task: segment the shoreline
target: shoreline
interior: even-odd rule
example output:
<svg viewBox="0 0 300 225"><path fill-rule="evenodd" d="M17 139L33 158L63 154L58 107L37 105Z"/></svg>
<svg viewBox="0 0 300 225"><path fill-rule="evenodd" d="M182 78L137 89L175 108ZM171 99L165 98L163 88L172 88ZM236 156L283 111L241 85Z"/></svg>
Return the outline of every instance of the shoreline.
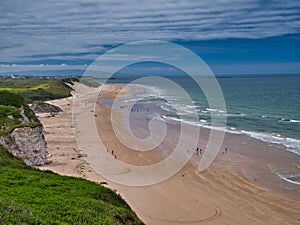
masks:
<svg viewBox="0 0 300 225"><path fill-rule="evenodd" d="M223 131L227 133L240 134L244 134L252 138L256 139L261 140L269 144L282 145L286 150L294 153L300 156L300 148L299 150L300 144L299 146L300 141L297 137L293 136L287 136L283 134L274 132L263 132L259 130L255 130L247 129L244 127L227 127L225 128L213 127L207 123L207 122L204 118L197 122L181 119L180 120L175 117L170 116L166 115L164 119L171 123L182 122L192 125L198 126L204 128ZM140 87L144 89L144 93L146 92L151 95L156 92L160 92L159 97L160 95L164 96L164 91L156 87L144 86L146 85L133 84L133 88L135 86ZM214 112L219 110L207 108L205 112ZM188 106L184 109L197 108L198 106ZM240 114L227 114L228 119L232 115L238 115ZM261 115L262 118L269 118L269 116ZM139 99L139 97L135 96L135 99ZM246 115L245 113L241 113L240 115ZM278 122L283 122L283 117L282 119ZM225 111L220 111L221 114ZM284 120L285 122L290 120ZM119 85L124 85L123 83ZM299 122L295 120L294 122Z"/></svg>
<svg viewBox="0 0 300 225"><path fill-rule="evenodd" d="M274 158L267 164L268 170L272 170L272 173L276 174L272 182L275 183L276 178L280 178L282 182L280 183L289 182L288 189L296 189L300 186L294 186L295 184L300 185L300 183L298 180L294 181L288 178L294 178L298 179L298 175L300 174L300 164L298 163L300 159L300 155L296 152L287 148L284 144L269 142L268 141L253 137L246 132L241 131L222 130L208 126L189 124L184 121L182 122L186 124L201 129L202 132L204 132L208 139L209 134L211 130L224 132L228 140L224 140L225 144L223 144L223 152L225 148L230 149L229 151L233 150L233 152L237 154L246 153L250 153L251 150L256 150L250 154L247 155L248 158L250 156L256 160L260 160L262 154L264 157L263 163L268 161L266 154L270 154L269 155ZM132 127L128 127L124 129L130 129L134 127L138 129L137 127L142 127L143 130L146 130L148 125L144 124L141 122L135 122L132 117L130 123ZM144 112L139 114L135 112L136 120L146 120L147 114L146 116ZM176 126L180 123L177 121L164 121L169 125L174 127L170 129L177 129ZM239 144L239 146L231 149L230 143L233 138L236 141L232 144ZM105 102L107 102L109 98L115 98L109 95L107 100L106 98L105 101L99 103L106 105L106 107L110 107ZM119 104L122 109L127 108L129 104ZM252 147L242 151L237 148L244 149L244 145L248 145ZM259 180L255 177L249 177L245 176L245 178L252 179L256 181ZM275 158L287 158L290 160L274 160ZM147 105L143 107L151 107L151 104L147 103L142 103ZM197 145L204 145L204 139ZM135 85L130 87L132 88L131 92L134 92ZM136 99L135 94L131 93L132 98ZM296 165L292 168L288 168L292 164ZM264 181L259 185L265 186ZM138 132L133 133L137 136L139 136ZM243 170L238 172L243 175ZM145 138L147 134L142 137L139 138ZM138 103L135 107L139 107ZM261 154L263 150L265 153ZM141 93L141 90L137 91ZM205 148L205 145L201 148ZM258 150L259 147L262 150ZM276 156L272 156L273 153ZM280 184L281 186L286 184ZM266 186L270 188L270 185ZM277 190L276 186L274 190ZM248 170L246 173L249 174ZM138 86L139 90L141 88ZM175 135L173 131L173 135Z"/></svg>
<svg viewBox="0 0 300 225"><path fill-rule="evenodd" d="M283 148L269 146L264 142L245 136L231 134L226 134L225 140L230 146L227 154L219 153L212 166L206 171L200 173L195 166L199 160L194 153L191 160L181 171L162 183L144 187L128 187L111 182L101 176L85 161L87 149L78 149L75 142L76 133L72 135L73 130L71 108L72 100L53 100L50 103L60 106L65 111L52 118L40 118L46 130L46 139L48 143L48 152L52 154L50 158L51 164L39 168L48 169L63 175L77 176L97 182L107 182L109 188L117 190L143 221L147 224L172 224L176 222L193 224L210 220L212 224L223 224L227 222L231 224L238 224L242 223L253 224L269 221L297 224L297 213L300 209L300 199L299 192L289 190L289 194L285 193L286 188L294 188L280 180L276 180L276 176L264 165L257 168L258 163L266 160L265 156L272 152L272 160L283 165L287 162L276 159L284 152ZM110 109L103 105L97 103L96 110L98 131L112 144L112 148L118 150L118 159L131 161L136 157L138 163L142 160L147 163L157 160L161 157L160 151L153 154L140 154L134 157L130 157L131 152L119 145L111 134L111 130L107 130L110 111L119 109ZM107 90L107 94L99 97L113 99L118 92L118 85L111 85ZM262 147L263 151L252 153L246 152L245 145L251 149L257 146ZM201 145L205 146L205 138L208 133L207 129L202 135ZM64 142L62 133L67 134L69 142ZM293 158L291 153L283 153L288 159ZM274 181L278 184L279 189L274 188ZM136 120L138 126L144 120ZM171 127L171 135L177 132ZM178 196L179 192L183 196ZM61 137L60 142L57 138ZM157 209L158 204L160 209Z"/></svg>

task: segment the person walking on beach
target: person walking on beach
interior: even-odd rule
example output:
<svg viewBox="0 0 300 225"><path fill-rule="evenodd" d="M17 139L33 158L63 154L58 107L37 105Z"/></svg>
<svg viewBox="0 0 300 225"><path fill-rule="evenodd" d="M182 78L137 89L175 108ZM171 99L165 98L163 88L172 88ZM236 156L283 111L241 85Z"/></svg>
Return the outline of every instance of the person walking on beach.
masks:
<svg viewBox="0 0 300 225"><path fill-rule="evenodd" d="M196 151L197 155L199 155L199 148L197 146Z"/></svg>
<svg viewBox="0 0 300 225"><path fill-rule="evenodd" d="M229 151L227 150L229 149L225 148L225 154Z"/></svg>

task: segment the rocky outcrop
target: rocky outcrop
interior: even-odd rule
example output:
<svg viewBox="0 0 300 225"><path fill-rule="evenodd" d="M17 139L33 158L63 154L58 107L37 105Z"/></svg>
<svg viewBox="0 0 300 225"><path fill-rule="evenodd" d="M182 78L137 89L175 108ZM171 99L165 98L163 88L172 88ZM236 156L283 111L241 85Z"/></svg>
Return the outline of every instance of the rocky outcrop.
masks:
<svg viewBox="0 0 300 225"><path fill-rule="evenodd" d="M0 120L1 124L0 131L0 143L16 156L20 157L27 165L32 166L42 165L47 163L46 156L46 144L43 133L43 128L41 124L33 111L29 107L26 103L24 98L16 93L5 91L0 91Z"/></svg>
<svg viewBox="0 0 300 225"><path fill-rule="evenodd" d="M52 105L48 103L42 102L34 102L31 106L30 108L36 113L55 113L62 112L62 109L57 106Z"/></svg>
<svg viewBox="0 0 300 225"><path fill-rule="evenodd" d="M27 165L32 166L38 166L47 163L46 154L47 154L46 149L46 144L43 133L43 128L41 125L36 127L27 127L15 128L12 132L0 137L0 143L6 147L16 156L22 159Z"/></svg>

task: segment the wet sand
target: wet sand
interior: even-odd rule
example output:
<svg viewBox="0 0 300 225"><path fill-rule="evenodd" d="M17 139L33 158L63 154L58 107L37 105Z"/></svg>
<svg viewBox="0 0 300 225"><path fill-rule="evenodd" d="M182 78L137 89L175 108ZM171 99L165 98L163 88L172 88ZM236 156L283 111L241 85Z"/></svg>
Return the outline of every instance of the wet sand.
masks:
<svg viewBox="0 0 300 225"><path fill-rule="evenodd" d="M145 187L133 187L121 185L110 181L97 173L97 164L101 163L101 154L106 154L110 156L110 160L118 160L133 165L150 165L164 159L169 155L177 141L180 130L176 124L169 124L167 134L161 145L151 151L143 152L134 151L124 145L116 138L111 125L111 111L115 111L117 118L117 127L126 140L127 134L124 115L126 108L121 101L119 107L111 108L104 104L97 104L95 109L91 103L89 108L83 108L80 112L81 117L75 121L74 126L86 127L86 129L72 134L73 130L71 119L71 100L59 100L50 102L61 107L65 111L53 118L44 116L41 120L47 132L46 139L52 163L42 167L64 175L78 176L98 182L107 182L110 188L117 190L142 220L147 224L300 224L300 194L298 185L289 183L279 178L273 171L279 168L299 169L299 156L285 150L283 146L273 145L239 134L226 134L221 150L212 165L205 172L199 172L198 164L203 154L198 154L191 149L186 149L193 152L192 159L175 175L163 182ZM147 120L142 114L135 112L131 118L131 129L136 130L136 134L147 138ZM123 86L111 85L101 92L100 99L112 100ZM209 129L201 129L198 147L205 151L209 134ZM91 96L81 100L82 107L87 105L98 98L96 91ZM97 126L96 135L100 137L103 146L96 146L91 142ZM89 121L96 124L95 129L90 126ZM107 168L107 171L119 170L116 168ZM227 147L228 152L224 153Z"/></svg>

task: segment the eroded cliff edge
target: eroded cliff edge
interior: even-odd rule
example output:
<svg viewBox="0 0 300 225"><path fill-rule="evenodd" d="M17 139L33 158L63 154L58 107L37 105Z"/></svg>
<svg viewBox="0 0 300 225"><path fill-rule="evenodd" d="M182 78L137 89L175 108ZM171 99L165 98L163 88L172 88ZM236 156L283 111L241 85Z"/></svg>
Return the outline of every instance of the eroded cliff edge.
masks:
<svg viewBox="0 0 300 225"><path fill-rule="evenodd" d="M46 144L44 136L44 130L42 124L38 120L34 113L28 106L20 95L15 94L4 91L0 91L0 143L4 146L14 155L22 159L27 165L31 166L35 166L42 165L47 163L47 157Z"/></svg>
<svg viewBox="0 0 300 225"><path fill-rule="evenodd" d="M8 149L14 155L22 159L27 165L32 166L36 166L43 165L47 163L47 158L46 143L44 139L43 128L41 125L34 127L27 127L15 128L12 132L0 137L0 143Z"/></svg>

